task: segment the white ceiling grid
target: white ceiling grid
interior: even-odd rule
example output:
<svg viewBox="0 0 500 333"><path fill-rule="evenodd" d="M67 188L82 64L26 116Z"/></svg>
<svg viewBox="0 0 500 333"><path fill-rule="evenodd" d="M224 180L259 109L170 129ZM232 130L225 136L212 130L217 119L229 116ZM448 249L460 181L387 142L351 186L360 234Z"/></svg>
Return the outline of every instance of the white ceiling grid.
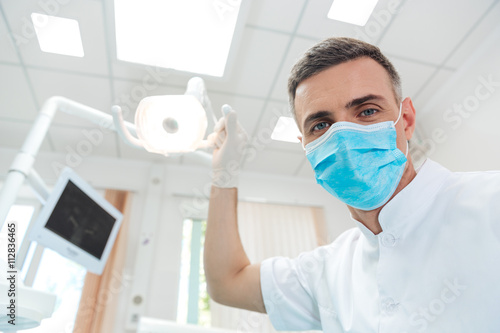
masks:
<svg viewBox="0 0 500 333"><path fill-rule="evenodd" d="M469 56L485 35L498 24L500 13L499 1L487 0L380 0L366 27L360 27L327 19L326 15L332 0L252 0L240 43L233 62L222 79L205 78L215 113L219 115L221 106L227 102L237 111L239 119L257 145L256 157L245 165L245 171L304 177L313 180L312 173L300 145L273 141L268 138L279 116L288 114L286 85L289 70L297 58L308 48L325 37L336 36L362 37L380 46L395 64L402 76L404 95L412 97L417 108L423 106ZM11 0L0 0L0 147L19 148L43 102L52 95L61 95L109 113L113 103L124 107L126 120L133 121L135 108L143 95L183 94L189 74L125 63L116 59L113 35L112 1L83 0L43 2L36 0L15 1ZM85 54L83 59L41 52L31 22L31 12L37 12L74 19L79 22ZM85 121L63 114L58 114L41 149L66 154L69 147L74 149L83 136L82 131L92 129L92 125ZM134 149L121 142L116 134L107 134L101 144L92 149L92 154L128 160L134 159L183 164L195 163L190 159L177 156L167 158ZM154 83L145 90L144 79ZM209 131L213 125L209 116ZM46 7L47 2L57 6ZM395 6L397 11L389 13Z"/></svg>

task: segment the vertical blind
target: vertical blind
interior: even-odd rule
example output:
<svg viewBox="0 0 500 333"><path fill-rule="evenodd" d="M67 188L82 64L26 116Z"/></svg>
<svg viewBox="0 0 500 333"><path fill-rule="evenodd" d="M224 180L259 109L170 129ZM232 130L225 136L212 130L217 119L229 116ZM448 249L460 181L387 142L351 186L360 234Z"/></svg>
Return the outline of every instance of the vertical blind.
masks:
<svg viewBox="0 0 500 333"><path fill-rule="evenodd" d="M327 238L322 208L243 202L238 202L238 226L242 243L250 261L255 264L267 258L275 256L296 257L302 252L311 250L320 245L324 244ZM276 332L268 319L267 315L220 305L211 301L212 326L227 328L244 332L256 332L263 333Z"/></svg>

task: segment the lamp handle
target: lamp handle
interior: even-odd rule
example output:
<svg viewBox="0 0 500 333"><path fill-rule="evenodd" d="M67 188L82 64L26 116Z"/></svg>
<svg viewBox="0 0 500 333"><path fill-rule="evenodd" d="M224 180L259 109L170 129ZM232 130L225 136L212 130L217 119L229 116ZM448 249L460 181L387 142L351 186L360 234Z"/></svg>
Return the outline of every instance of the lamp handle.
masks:
<svg viewBox="0 0 500 333"><path fill-rule="evenodd" d="M203 79L199 77L193 77L188 81L187 88L184 95L191 95L197 98L207 113L209 113L212 118L214 125L217 123L217 118L214 113L212 107L211 102L208 96L205 84Z"/></svg>
<svg viewBox="0 0 500 333"><path fill-rule="evenodd" d="M125 125L123 118L122 110L120 106L114 105L111 110L112 112L113 122L117 132L122 139L129 145L133 147L138 148L144 149L142 142L131 134Z"/></svg>

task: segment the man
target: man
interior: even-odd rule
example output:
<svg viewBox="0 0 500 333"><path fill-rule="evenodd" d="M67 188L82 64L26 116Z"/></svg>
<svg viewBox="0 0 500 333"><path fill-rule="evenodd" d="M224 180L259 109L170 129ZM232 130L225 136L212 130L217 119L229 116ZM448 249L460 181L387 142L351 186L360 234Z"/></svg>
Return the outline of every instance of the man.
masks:
<svg viewBox="0 0 500 333"><path fill-rule="evenodd" d="M346 204L357 227L344 232L331 244L303 254L294 259L270 258L261 263L250 263L241 245L237 228L237 180L235 176L245 136L237 122L235 111L229 112L216 128L218 147L214 152L214 176L205 243L205 267L209 293L215 301L232 306L267 313L277 330L306 330L315 329L334 332L500 332L500 172L454 173L428 159L418 171L413 168L407 142L411 139L415 126L415 110L410 98L402 99L399 75L378 48L363 42L347 38L330 38L311 48L293 68L289 80L290 104L302 135L301 141L320 185Z"/></svg>

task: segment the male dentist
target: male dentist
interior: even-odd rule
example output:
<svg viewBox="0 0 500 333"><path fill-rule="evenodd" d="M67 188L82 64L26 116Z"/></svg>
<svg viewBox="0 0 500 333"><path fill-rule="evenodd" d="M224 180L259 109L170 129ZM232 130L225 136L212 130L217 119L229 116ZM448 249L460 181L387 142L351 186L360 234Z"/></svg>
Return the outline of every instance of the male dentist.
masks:
<svg viewBox="0 0 500 333"><path fill-rule="evenodd" d="M293 67L288 84L290 104L302 135L301 141L318 183L333 196L347 205L356 226L340 235L333 243L302 254L294 259L278 257L267 259L261 263L250 263L242 247L237 228L237 173L246 137L236 119L236 113L232 110L220 121L215 134L217 145L213 161L214 174L205 245L205 268L209 293L215 301L232 306L267 313L277 330L319 330L333 332L500 332L500 171L460 173L451 172L437 163L427 159L418 171L414 169L407 147L415 127L415 110L410 98L402 98L400 78L393 66L377 47L351 38L329 38L312 47Z"/></svg>

